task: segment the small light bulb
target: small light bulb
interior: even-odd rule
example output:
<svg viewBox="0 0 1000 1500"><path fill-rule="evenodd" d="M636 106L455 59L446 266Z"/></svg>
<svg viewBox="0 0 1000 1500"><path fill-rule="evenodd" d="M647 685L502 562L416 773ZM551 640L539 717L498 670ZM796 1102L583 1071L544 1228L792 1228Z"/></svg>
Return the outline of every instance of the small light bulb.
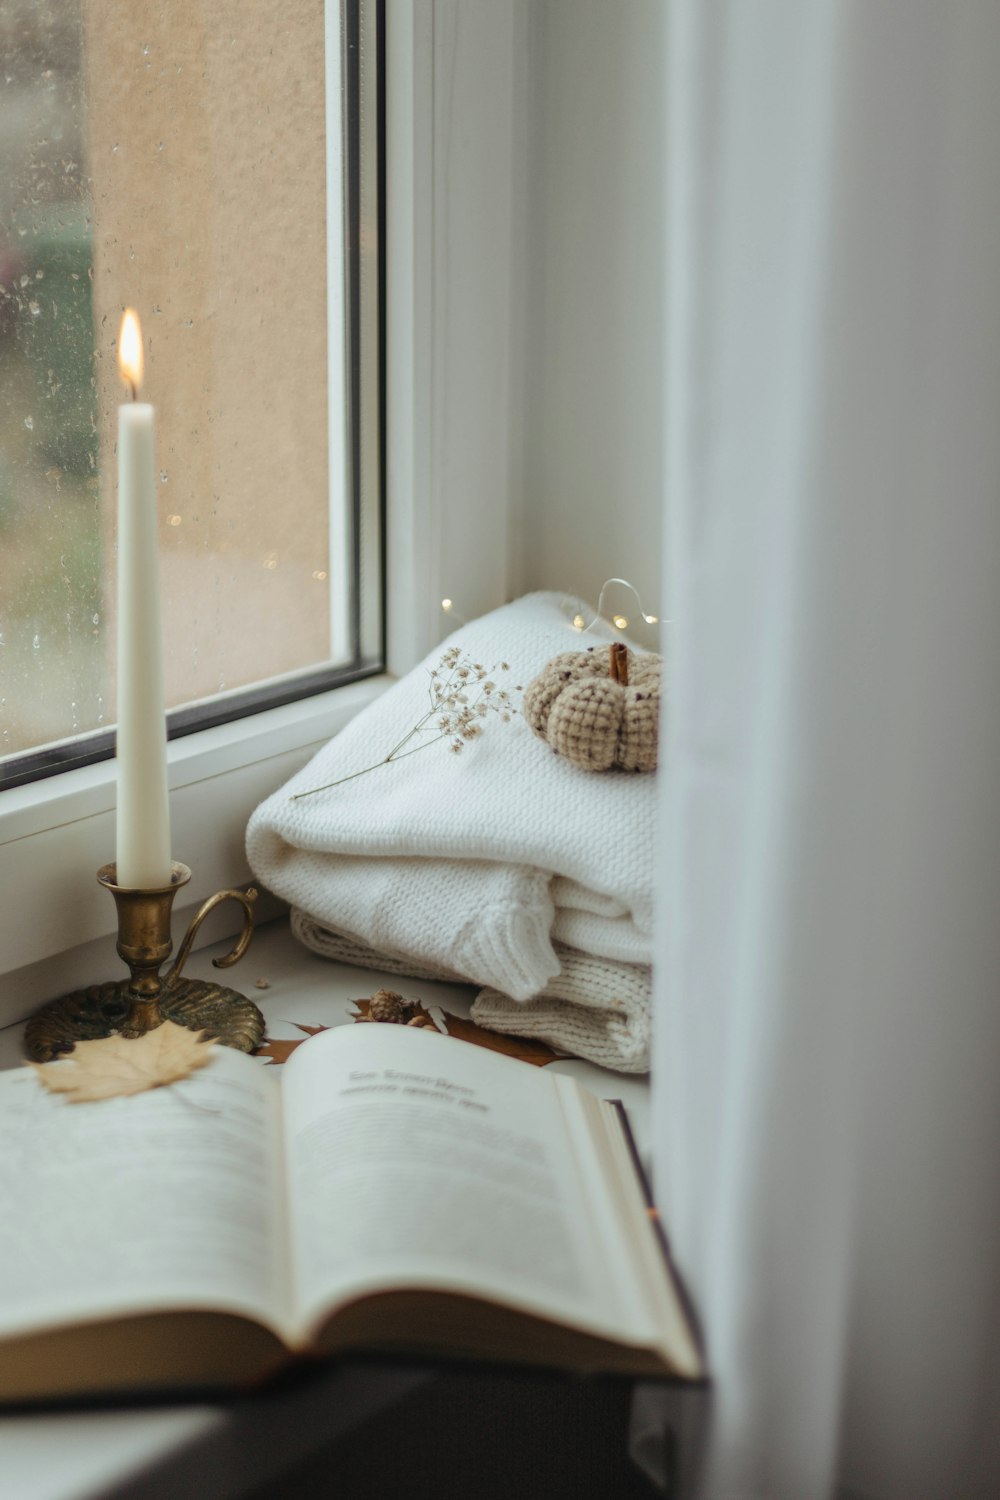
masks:
<svg viewBox="0 0 1000 1500"><path fill-rule="evenodd" d="M575 629L582 631L585 625L585 621L583 616L577 613L572 622Z"/></svg>
<svg viewBox="0 0 1000 1500"><path fill-rule="evenodd" d="M659 622L659 617L654 614L643 615L644 620L649 624L655 624Z"/></svg>
<svg viewBox="0 0 1000 1500"><path fill-rule="evenodd" d="M446 597L441 600L441 608L443 612L450 612L453 607L453 599Z"/></svg>
<svg viewBox="0 0 1000 1500"><path fill-rule="evenodd" d="M626 629L628 625L628 619L622 615L615 615L613 621L614 625L620 630Z"/></svg>

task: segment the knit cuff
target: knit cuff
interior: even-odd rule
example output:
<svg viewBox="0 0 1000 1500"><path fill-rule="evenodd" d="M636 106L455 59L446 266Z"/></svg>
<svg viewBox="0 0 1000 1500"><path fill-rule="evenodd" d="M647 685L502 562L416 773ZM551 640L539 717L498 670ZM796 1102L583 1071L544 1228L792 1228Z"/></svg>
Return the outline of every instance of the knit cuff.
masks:
<svg viewBox="0 0 1000 1500"><path fill-rule="evenodd" d="M648 1011L644 1009L627 1014L617 1014L556 999L536 999L527 1003L518 1003L492 990L484 989L472 1005L471 1018L487 1030L543 1040L559 1050L619 1072L644 1073L649 1070L651 1036Z"/></svg>
<svg viewBox="0 0 1000 1500"><path fill-rule="evenodd" d="M456 970L519 1000L525 1000L541 991L560 971L560 961L553 948L550 934L553 915L548 879L543 872L538 872L527 885L525 902L513 901L490 905L468 923L457 936L453 949Z"/></svg>

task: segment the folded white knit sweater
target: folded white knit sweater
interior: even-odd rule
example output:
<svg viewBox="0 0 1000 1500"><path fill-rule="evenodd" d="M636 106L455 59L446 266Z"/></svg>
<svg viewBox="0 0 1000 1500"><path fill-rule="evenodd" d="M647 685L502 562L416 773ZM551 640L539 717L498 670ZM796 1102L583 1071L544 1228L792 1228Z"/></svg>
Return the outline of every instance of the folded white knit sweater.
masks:
<svg viewBox="0 0 1000 1500"><path fill-rule="evenodd" d="M488 1030L542 1039L558 1049L622 1072L633 1073L648 1071L651 1036L651 967L618 963L590 956L557 942L553 945L560 964L559 973L533 998L519 1002L491 988L482 988L471 1008L471 1017ZM342 964L432 981L457 981L463 977L439 966L409 956L376 951L361 941L318 923L298 908L291 909L292 932L311 950Z"/></svg>
<svg viewBox="0 0 1000 1500"><path fill-rule="evenodd" d="M560 595L536 593L463 626L336 736L295 778L256 810L247 829L248 860L259 880L322 927L359 940L377 952L399 955L469 980L520 1003L550 992L562 968L556 945L630 969L651 961L654 776L638 774L586 772L555 755L521 720L487 716L480 736L453 755L446 740L303 800L291 796L378 763L426 711L429 675L449 645L491 670L500 686L524 685L557 653L583 645L560 607ZM585 642L600 645L617 637L597 625Z"/></svg>

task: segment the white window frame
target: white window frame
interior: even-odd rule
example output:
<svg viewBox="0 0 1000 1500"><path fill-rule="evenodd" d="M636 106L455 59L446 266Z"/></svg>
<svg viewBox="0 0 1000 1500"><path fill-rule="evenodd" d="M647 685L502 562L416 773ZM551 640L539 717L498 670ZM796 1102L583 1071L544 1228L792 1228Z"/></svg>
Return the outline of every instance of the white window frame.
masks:
<svg viewBox="0 0 1000 1500"><path fill-rule="evenodd" d="M468 619L508 599L518 556L516 513L511 503L511 315L519 241L515 171L525 38L516 2L462 8L459 0L386 0L387 256L386 673L169 742L168 759L174 856L194 871L174 931L189 910L214 891L249 881L243 834L252 809L300 768L334 733L426 654L448 629L439 601L448 592ZM113 905L95 881L96 870L114 856L115 763L110 760L0 792L0 1024L12 1024L62 989L114 974L116 962L105 941L116 931ZM223 936L226 905L205 941Z"/></svg>
<svg viewBox="0 0 1000 1500"><path fill-rule="evenodd" d="M345 300L342 290L347 284L344 249L343 118L340 81L341 69L341 17L339 0L324 1L326 144L327 351L343 350L345 343ZM352 586L344 541L349 534L349 481L347 467L342 461L344 413L348 396L344 359L327 359L328 477L329 525L328 567L330 618L329 623L331 656L336 662L350 659L349 591Z"/></svg>

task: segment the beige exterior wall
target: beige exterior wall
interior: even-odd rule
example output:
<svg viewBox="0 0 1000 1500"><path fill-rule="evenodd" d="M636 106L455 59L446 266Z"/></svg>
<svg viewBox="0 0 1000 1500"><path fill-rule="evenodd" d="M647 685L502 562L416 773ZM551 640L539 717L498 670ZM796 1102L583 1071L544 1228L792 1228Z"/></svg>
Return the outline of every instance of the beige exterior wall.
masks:
<svg viewBox="0 0 1000 1500"><path fill-rule="evenodd" d="M95 317L101 444L101 491L108 542L113 538L115 409L124 396L115 359L122 306L135 305L142 321L147 357L144 396L157 406L167 694L169 706L328 658L329 650L327 461L324 32L321 0L286 0L280 5L241 5L238 0L172 0L123 6L84 0L84 29L89 171L93 183ZM108 607L113 607L114 551L104 553ZM224 667L216 662L218 642L226 642Z"/></svg>

